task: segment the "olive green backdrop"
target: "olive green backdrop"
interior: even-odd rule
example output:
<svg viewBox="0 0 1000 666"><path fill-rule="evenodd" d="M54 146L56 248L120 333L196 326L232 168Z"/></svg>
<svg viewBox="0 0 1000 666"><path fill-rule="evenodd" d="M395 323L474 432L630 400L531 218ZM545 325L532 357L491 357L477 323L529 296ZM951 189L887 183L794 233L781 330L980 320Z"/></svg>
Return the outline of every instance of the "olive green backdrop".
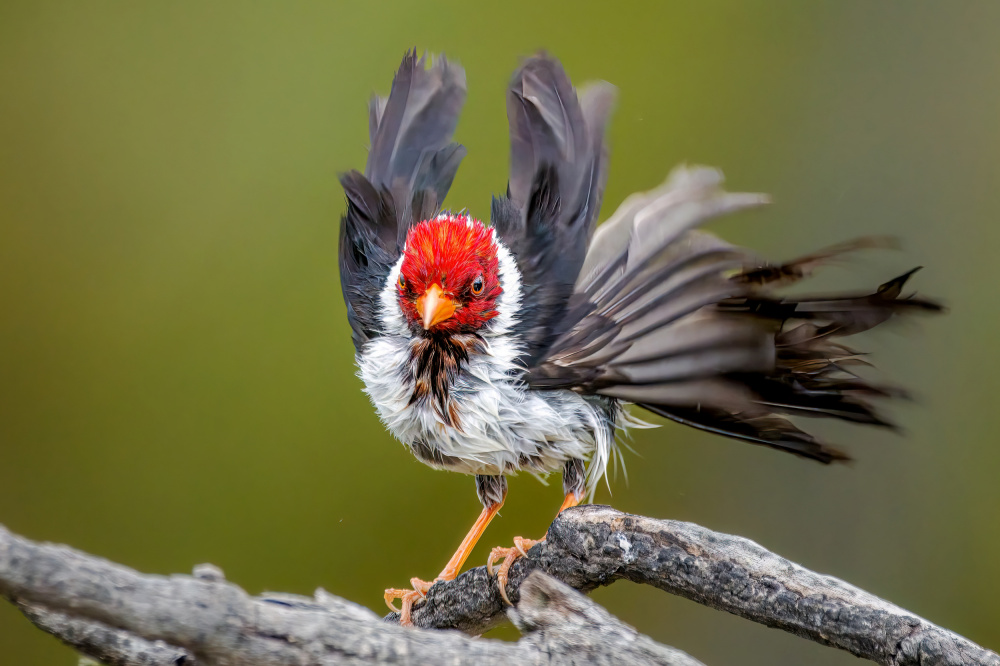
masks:
<svg viewBox="0 0 1000 666"><path fill-rule="evenodd" d="M810 423L856 455L855 464L831 468L671 425L635 434L627 484L621 476L597 498L628 512L690 520L748 537L811 568L843 578L997 650L1000 646L1000 445L1000 321L996 261L1000 240L1000 4L995 2L543 3L493 3L449 2L394 3L8 2L0 3L0 523L30 537L66 543L149 572L186 572L197 562L214 562L245 589L309 593L318 586L382 611L381 589L436 574L479 510L471 478L426 469L383 431L357 380L336 270L337 226L344 205L336 174L364 163L367 141L367 98L375 90L386 93L403 51L411 46L446 52L466 68L470 93L457 138L470 149L448 202L487 217L489 195L506 187L507 151L504 88L520 57L543 46L560 56L576 82L600 77L620 86L605 216L630 192L656 185L680 161L723 167L732 188L772 193L775 206L713 225L723 235L782 259L864 233L891 233L906 239L902 252L870 253L823 274L820 284L871 285L921 263L914 286L949 303L950 315L887 327L860 340L893 379L914 389L916 401L891 408L906 434ZM620 583L593 596L628 623L711 664L853 664L851 656L649 589ZM481 564L491 546L543 533L561 498L558 482L545 487L526 475L512 481L508 504L470 560ZM0 662L15 664L74 664L73 654L0 603Z"/></svg>

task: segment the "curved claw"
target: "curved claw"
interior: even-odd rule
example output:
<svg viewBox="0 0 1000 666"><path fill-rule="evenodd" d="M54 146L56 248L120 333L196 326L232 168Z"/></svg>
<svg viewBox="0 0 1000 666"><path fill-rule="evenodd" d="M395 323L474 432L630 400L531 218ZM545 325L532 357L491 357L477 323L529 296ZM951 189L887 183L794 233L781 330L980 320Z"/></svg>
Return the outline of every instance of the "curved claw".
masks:
<svg viewBox="0 0 1000 666"><path fill-rule="evenodd" d="M427 593L436 581L427 582L417 578L410 578L412 589L389 588L385 590L384 597L386 603L390 610L400 613L400 626L413 626L411 614L413 605L419 600L425 599ZM397 599L402 599L402 608L396 608L393 602Z"/></svg>
<svg viewBox="0 0 1000 666"><path fill-rule="evenodd" d="M520 554L522 556L527 557L527 551L531 549L535 545L545 539L537 540L527 539L520 537L514 537L514 545Z"/></svg>
<svg viewBox="0 0 1000 666"><path fill-rule="evenodd" d="M491 550L491 551L486 564L488 572L490 576L495 576L494 565L498 560L506 558L513 549L512 548L496 547Z"/></svg>
<svg viewBox="0 0 1000 666"><path fill-rule="evenodd" d="M412 589L418 593L422 598L426 598L426 595L434 584L440 580L443 580L439 577L429 583L413 576L410 580Z"/></svg>
<svg viewBox="0 0 1000 666"><path fill-rule="evenodd" d="M394 603L395 599L400 599L404 600L404 606L407 596L412 595L419 597L419 592L411 589L389 588L384 591L384 598L387 605L393 612L402 612L401 609L396 607Z"/></svg>
<svg viewBox="0 0 1000 666"><path fill-rule="evenodd" d="M520 537L514 537L514 547L497 547L492 550L487 562L488 573L497 577L498 590L505 603L511 606L513 605L508 596L506 589L508 581L510 568L518 558L527 556L527 551L542 540L527 539ZM493 566L499 558L503 559L498 570L494 573Z"/></svg>

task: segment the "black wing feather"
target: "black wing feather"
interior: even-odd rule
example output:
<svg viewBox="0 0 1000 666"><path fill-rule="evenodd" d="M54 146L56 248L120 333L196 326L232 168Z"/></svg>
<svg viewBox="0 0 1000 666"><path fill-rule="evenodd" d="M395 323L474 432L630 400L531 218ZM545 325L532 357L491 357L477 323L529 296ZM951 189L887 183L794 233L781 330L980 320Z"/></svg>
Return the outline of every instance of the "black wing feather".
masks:
<svg viewBox="0 0 1000 666"><path fill-rule="evenodd" d="M593 83L578 94L558 60L543 53L526 60L515 74L506 94L511 143L510 174L506 197L494 198L491 218L498 235L515 256L522 279L522 308L518 314L518 333L526 346L526 364L538 359L561 332L557 326L563 320L597 220L607 176L608 151L604 132L616 95L614 87L606 83Z"/></svg>
<svg viewBox="0 0 1000 666"><path fill-rule="evenodd" d="M369 339L378 335L378 298L390 270L400 256L408 230L415 222L432 217L438 212L465 153L464 147L451 141L466 94L465 74L462 68L440 56L429 69L423 56L418 59L414 50L405 55L395 76L389 98L372 97L369 108L369 127L371 146L364 173L352 171L340 176L347 199L347 210L341 222L340 239L340 262L341 285L352 329L352 338L358 352Z"/></svg>

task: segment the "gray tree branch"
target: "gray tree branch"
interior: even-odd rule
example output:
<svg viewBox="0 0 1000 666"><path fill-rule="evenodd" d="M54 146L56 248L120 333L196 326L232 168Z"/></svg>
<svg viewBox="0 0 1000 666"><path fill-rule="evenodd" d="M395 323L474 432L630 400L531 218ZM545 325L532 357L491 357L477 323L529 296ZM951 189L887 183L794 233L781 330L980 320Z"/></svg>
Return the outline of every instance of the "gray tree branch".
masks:
<svg viewBox="0 0 1000 666"><path fill-rule="evenodd" d="M589 505L565 511L552 524L545 539L512 567L510 588L512 601L517 604L516 587L532 570L540 569L583 593L621 579L648 585L826 645L844 649L859 657L892 666L915 665L1000 664L999 655L835 577L818 574L785 559L744 538L718 533L691 523L629 515L605 506ZM476 634L502 621L504 608L494 581L479 567L451 582L436 585L412 617L417 626L432 628L458 628Z"/></svg>
<svg viewBox="0 0 1000 666"><path fill-rule="evenodd" d="M620 579L646 584L884 664L1000 664L998 655L843 581L811 572L743 538L713 532L689 523L632 516L600 505L566 510L551 526L547 539L514 565L508 590L518 607L509 616L525 635L517 644L478 639L456 632L412 630L393 626L394 615L381 622L368 610L319 590L314 598L285 595L251 597L212 567L198 567L194 576L153 577L62 546L35 543L0 529L0 593L15 603L39 626L107 664L206 664L445 663L568 663L584 661L611 663L698 664L693 658L642 636L572 589L585 592ZM475 635L508 617L494 581L480 566L452 581L435 585L413 614L418 627L459 629Z"/></svg>
<svg viewBox="0 0 1000 666"><path fill-rule="evenodd" d="M210 665L268 666L310 664L519 664L626 663L672 666L701 666L700 662L678 650L658 644L625 625L578 592L539 571L525 579L520 588L523 601L510 617L525 635L518 643L473 638L458 632L407 629L385 623L372 611L319 590L313 599L290 594L253 597L225 579L217 568L204 565L195 568L195 576L177 575L167 577L144 574L64 546L32 542L0 527L0 593L18 606L32 622L86 654L108 665L177 666Z"/></svg>

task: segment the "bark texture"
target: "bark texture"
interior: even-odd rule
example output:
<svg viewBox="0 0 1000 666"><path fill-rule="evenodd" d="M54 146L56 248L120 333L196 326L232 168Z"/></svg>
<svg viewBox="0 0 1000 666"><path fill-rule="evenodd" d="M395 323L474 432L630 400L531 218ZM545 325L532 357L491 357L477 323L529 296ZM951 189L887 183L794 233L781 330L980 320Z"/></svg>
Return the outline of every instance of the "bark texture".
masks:
<svg viewBox="0 0 1000 666"><path fill-rule="evenodd" d="M381 621L369 610L319 589L313 598L290 595L250 596L211 565L196 566L194 575L150 576L64 546L32 542L0 527L0 593L18 606L35 624L105 664L165 665L427 663L470 664L519 662L529 664L615 663L695 665L700 662L680 651L659 644L635 631L580 594L621 579L646 584L886 665L981 664L1000 666L998 655L898 607L835 578L814 573L740 537L717 533L691 523L632 516L601 505L568 509L552 524L547 538L513 566L509 590L517 608L508 610L484 567L474 568L453 581L435 585L414 613L414 622L425 630L398 628L394 614ZM524 635L516 644L472 637L509 617Z"/></svg>
<svg viewBox="0 0 1000 666"><path fill-rule="evenodd" d="M971 664L1000 665L999 656L964 638L832 576L818 574L773 553L746 538L715 532L691 523L625 514L606 506L588 505L565 511L552 523L547 538L512 567L510 589L512 602L517 603L517 585L534 569L542 570L583 593L621 579L650 585L698 602L886 665ZM432 628L456 628L476 634L503 621L504 607L493 580L479 567L451 582L438 584L429 592L426 604L414 612L416 626ZM487 594L473 595L471 590L488 590Z"/></svg>

